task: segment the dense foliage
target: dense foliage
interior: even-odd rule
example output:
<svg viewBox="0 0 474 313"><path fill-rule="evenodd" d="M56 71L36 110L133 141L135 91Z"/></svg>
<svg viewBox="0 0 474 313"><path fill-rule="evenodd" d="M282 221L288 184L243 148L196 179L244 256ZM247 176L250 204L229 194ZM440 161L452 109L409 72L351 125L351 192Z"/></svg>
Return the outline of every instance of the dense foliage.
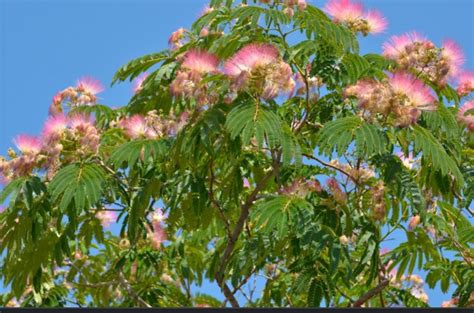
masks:
<svg viewBox="0 0 474 313"><path fill-rule="evenodd" d="M448 40L440 47L417 33L395 36L383 46L384 54L359 54L358 38L385 30L386 20L377 12L347 0L332 0L322 9L300 0L248 1L214 0L189 30L180 29L171 35L168 50L136 58L118 70L112 82L135 80L135 93L126 107L114 109L96 102L102 86L92 79L84 79L56 94L50 107L50 116L40 137L22 135L16 138L17 150L8 150L8 158L0 158L0 173L5 184L0 199L6 206L0 216L1 277L9 291L2 296L0 305L43 306L237 306L266 307L427 306L426 288L440 287L444 292L455 285L444 306L473 306L474 266L472 211L474 192L474 101L468 101L474 90L474 74L462 71L462 55L456 44ZM211 295L194 292L205 280L217 284L226 299L223 303ZM394 236L401 242L395 249L380 249ZM261 292L246 292L256 278L263 287ZM424 279L412 273L417 269L426 271Z"/></svg>

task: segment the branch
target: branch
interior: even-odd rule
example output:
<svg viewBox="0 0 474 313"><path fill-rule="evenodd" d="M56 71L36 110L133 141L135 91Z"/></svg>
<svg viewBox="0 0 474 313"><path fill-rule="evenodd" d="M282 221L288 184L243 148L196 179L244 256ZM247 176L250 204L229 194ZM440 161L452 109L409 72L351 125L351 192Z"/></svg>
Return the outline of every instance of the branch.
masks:
<svg viewBox="0 0 474 313"><path fill-rule="evenodd" d="M389 284L389 280L382 280L377 286L370 290L366 293L360 298L354 302L353 307L360 307L366 302L379 293Z"/></svg>
<svg viewBox="0 0 474 313"><path fill-rule="evenodd" d="M119 275L119 282L122 286L132 298L133 298L140 304L145 307L149 308L153 307L152 306L142 299L133 289L131 285L125 278L121 270L118 271Z"/></svg>
<svg viewBox="0 0 474 313"><path fill-rule="evenodd" d="M224 294L226 298L231 304L234 307L240 307L236 299L229 288L225 283L224 278L225 277L224 272L228 261L233 251L238 238L243 230L243 227L249 215L249 211L251 206L256 199L258 192L264 187L266 183L274 174L274 170L272 170L258 183L253 191L242 206L241 211L239 218L230 238L229 239L225 250L220 262L218 269L215 274L215 278L217 282Z"/></svg>
<svg viewBox="0 0 474 313"><path fill-rule="evenodd" d="M209 193L209 197L211 201L217 208L225 225L225 227L227 234L228 238L231 238L232 235L230 227L230 224L224 213L223 209L219 203L214 197L214 188L213 188L215 180L215 177L213 169L213 160L211 160L210 165L210 170Z"/></svg>
<svg viewBox="0 0 474 313"><path fill-rule="evenodd" d="M313 160L314 160L327 167L329 167L338 171L345 175L349 178L355 183L357 184L358 182L353 176L344 170L330 164L314 156L309 154L303 153L302 155Z"/></svg>

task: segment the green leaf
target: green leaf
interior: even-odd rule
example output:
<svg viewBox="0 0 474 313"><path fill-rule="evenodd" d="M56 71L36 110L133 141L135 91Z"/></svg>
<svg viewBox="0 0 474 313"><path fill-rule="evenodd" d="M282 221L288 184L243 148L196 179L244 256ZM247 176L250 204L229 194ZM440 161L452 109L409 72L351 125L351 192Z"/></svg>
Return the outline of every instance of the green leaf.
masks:
<svg viewBox="0 0 474 313"><path fill-rule="evenodd" d="M168 58L168 53L165 51L161 51L163 52L154 53L143 56L135 59L120 68L115 74L111 83L114 84L118 81L125 81L128 77L130 81L145 71L152 66Z"/></svg>
<svg viewBox="0 0 474 313"><path fill-rule="evenodd" d="M139 159L148 162L151 157L153 159L159 156L163 156L167 153L168 149L168 143L164 140L159 140L141 139L143 140L138 140L127 142L121 145L114 150L111 155L109 161L115 168L119 168L125 166L130 168L134 166Z"/></svg>
<svg viewBox="0 0 474 313"><path fill-rule="evenodd" d="M317 278L316 278L311 281L308 292L308 306L311 307L319 307L323 297L323 293L324 287L323 283Z"/></svg>
<svg viewBox="0 0 474 313"><path fill-rule="evenodd" d="M82 210L94 206L100 199L103 187L106 180L106 173L102 168L95 164L81 163L78 163L69 165L58 171L48 187L48 191L50 192L54 201L59 201L59 209L66 210L74 199L76 210Z"/></svg>
<svg viewBox="0 0 474 313"><path fill-rule="evenodd" d="M349 145L352 142L354 134L357 128L362 124L362 120L359 118L354 116L350 116L334 120L326 123L318 135L318 141L319 149L320 153L330 156L335 149L338 154L340 156L346 152Z"/></svg>
<svg viewBox="0 0 474 313"><path fill-rule="evenodd" d="M369 156L386 153L387 151L387 139L384 133L377 129L377 127L371 124L366 123L357 129L355 133L356 139L356 151L359 156Z"/></svg>
<svg viewBox="0 0 474 313"><path fill-rule="evenodd" d="M460 185L464 184L464 179L455 161L449 156L444 148L432 134L426 129L418 125L414 125L412 126L414 141L414 146L416 151L423 151L423 159L428 163L432 165L435 170L440 170L443 175L452 174L458 183Z"/></svg>
<svg viewBox="0 0 474 313"><path fill-rule="evenodd" d="M356 54L346 54L343 58L341 63L344 71L346 75L346 79L345 80L346 84L352 84L356 82L368 74L371 68L371 64L365 58L360 56Z"/></svg>

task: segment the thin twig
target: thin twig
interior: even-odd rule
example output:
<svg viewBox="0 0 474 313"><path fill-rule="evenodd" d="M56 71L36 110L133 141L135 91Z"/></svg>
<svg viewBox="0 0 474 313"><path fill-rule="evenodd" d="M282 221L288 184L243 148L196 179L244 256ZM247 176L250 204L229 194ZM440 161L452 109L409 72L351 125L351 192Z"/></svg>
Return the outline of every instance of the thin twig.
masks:
<svg viewBox="0 0 474 313"><path fill-rule="evenodd" d="M132 298L133 298L140 304L145 307L149 308L153 307L152 306L142 299L133 289L131 285L125 278L121 270L118 271L119 277L118 275L119 281L119 282L122 286Z"/></svg>
<svg viewBox="0 0 474 313"><path fill-rule="evenodd" d="M353 307L360 307L369 300L373 297L379 293L389 284L389 280L388 280L384 279L386 280L381 281L377 286L370 290L357 300L354 302Z"/></svg>
<svg viewBox="0 0 474 313"><path fill-rule="evenodd" d="M357 184L358 182L353 176L344 170L335 166L331 165L331 164L324 161L314 156L309 154L303 153L303 157L304 156L311 159L316 161L325 166L328 167L332 168L340 172L345 175L349 178L355 183Z"/></svg>

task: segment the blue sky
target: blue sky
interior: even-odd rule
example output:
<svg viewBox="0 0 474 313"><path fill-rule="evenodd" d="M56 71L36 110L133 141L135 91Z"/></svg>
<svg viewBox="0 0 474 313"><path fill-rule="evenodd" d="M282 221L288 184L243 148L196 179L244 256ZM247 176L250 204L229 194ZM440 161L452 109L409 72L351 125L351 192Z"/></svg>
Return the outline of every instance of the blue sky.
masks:
<svg viewBox="0 0 474 313"><path fill-rule="evenodd" d="M206 0L19 0L0 0L0 154L4 154L12 144L11 139L19 133L37 134L41 130L51 99L56 92L75 83L76 79L84 75L93 76L108 86L115 71L130 59L166 48L169 34L180 27L189 27L207 2ZM467 59L466 68L474 69L474 0L365 0L366 7L380 9L389 20L389 30L384 34L361 39L361 53L381 51L381 44L391 35L416 30L426 35L438 45L445 38L454 39L462 46ZM131 84L123 83L108 89L101 94L100 102L112 106L125 105L132 94ZM428 292L431 305L437 306L448 297L437 290ZM326 1L314 0L309 2L320 7Z"/></svg>

